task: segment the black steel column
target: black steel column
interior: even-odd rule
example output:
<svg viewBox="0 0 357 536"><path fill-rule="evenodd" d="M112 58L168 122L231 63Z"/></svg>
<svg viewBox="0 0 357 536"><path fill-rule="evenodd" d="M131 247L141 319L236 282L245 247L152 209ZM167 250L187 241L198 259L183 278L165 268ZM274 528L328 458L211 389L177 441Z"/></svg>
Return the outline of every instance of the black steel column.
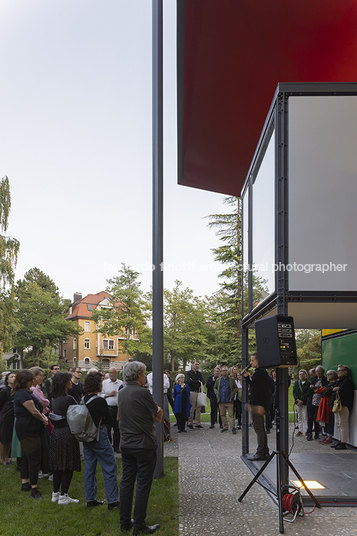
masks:
<svg viewBox="0 0 357 536"><path fill-rule="evenodd" d="M288 95L283 92L278 95L277 104L276 129L277 141L276 166L277 188L276 194L277 212L276 234L277 256L277 262L278 266L286 267L288 263L288 156L287 152L288 132L288 123L287 119L288 109ZM289 415L288 414L288 370L285 368L277 368L277 397L278 401L277 405L279 413L278 417L277 436L277 450L282 451L288 456L289 445L288 438ZM277 272L277 315L288 315L288 304L287 300L288 284L288 273L283 269ZM281 464L280 476L281 482L277 484L283 486L288 485L289 475L288 463L284 461L279 457L276 462Z"/></svg>
<svg viewBox="0 0 357 536"><path fill-rule="evenodd" d="M163 409L163 283L163 4L162 0L152 0L152 156L153 222L153 298L152 302L153 310L152 314L153 342L153 396L158 405ZM158 423L156 427L156 435L158 443L158 456L154 474L154 478L160 478L164 476L163 463L163 423Z"/></svg>
<svg viewBox="0 0 357 536"><path fill-rule="evenodd" d="M242 441L242 455L245 455L249 453L249 420L250 414L245 409L246 404L248 401L248 383L246 379L242 375ZM248 355L249 349L248 345L249 331L246 327L242 327L242 370L248 365L250 360Z"/></svg>

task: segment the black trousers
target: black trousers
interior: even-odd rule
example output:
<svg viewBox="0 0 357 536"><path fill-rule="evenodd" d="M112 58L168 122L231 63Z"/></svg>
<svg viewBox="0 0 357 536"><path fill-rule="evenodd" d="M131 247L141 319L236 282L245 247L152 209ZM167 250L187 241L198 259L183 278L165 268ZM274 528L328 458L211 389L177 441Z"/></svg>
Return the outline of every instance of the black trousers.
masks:
<svg viewBox="0 0 357 536"><path fill-rule="evenodd" d="M20 441L21 445L22 453L21 470L20 474L22 479L30 479L30 484L34 486L37 485L38 477L38 473L40 469L41 465L41 440L40 436L28 436Z"/></svg>
<svg viewBox="0 0 357 536"><path fill-rule="evenodd" d="M219 423L221 426L222 422L217 401L215 394L213 394L210 399L211 411L211 425L215 425L213 424L217 423L217 412L218 410L219 418Z"/></svg>
<svg viewBox="0 0 357 536"><path fill-rule="evenodd" d="M255 431L257 436L257 440L258 444L256 453L264 456L269 455L269 451L267 441L267 437L264 424L264 416L253 412L253 427Z"/></svg>
<svg viewBox="0 0 357 536"><path fill-rule="evenodd" d="M119 447L120 439L119 424L117 419L118 407L116 406L108 406L112 421L112 426L106 425L107 431L108 431L108 435L111 445L113 442L113 447L116 449L120 448ZM113 427L113 440L112 442L111 430Z"/></svg>
<svg viewBox="0 0 357 536"><path fill-rule="evenodd" d="M320 431L320 426L318 422L316 420L318 410L318 406L310 405L308 403L307 407L308 415L308 426L307 433L308 435L312 435L313 426L314 426L315 436L316 439L319 435Z"/></svg>
<svg viewBox="0 0 357 536"><path fill-rule="evenodd" d="M178 430L182 430L181 431L185 429L186 419L185 415L182 413L175 413L175 418L176 416Z"/></svg>
<svg viewBox="0 0 357 536"><path fill-rule="evenodd" d="M137 481L135 502L134 509L134 527L140 530L146 526L145 522L148 500L152 483L154 470L156 465L157 449L143 449L121 448L122 468L122 475L120 487L120 524L130 526L135 479Z"/></svg>

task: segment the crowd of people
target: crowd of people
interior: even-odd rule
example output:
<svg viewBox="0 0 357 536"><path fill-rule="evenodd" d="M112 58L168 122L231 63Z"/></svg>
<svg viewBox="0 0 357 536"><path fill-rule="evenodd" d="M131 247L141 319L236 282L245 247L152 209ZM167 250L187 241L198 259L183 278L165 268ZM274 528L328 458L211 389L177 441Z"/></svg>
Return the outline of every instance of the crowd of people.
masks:
<svg viewBox="0 0 357 536"><path fill-rule="evenodd" d="M122 532L129 532L133 527L133 534L152 534L159 528L158 524L150 526L145 523L146 511L156 460L157 443L154 424L162 421L163 411L154 401L149 389L140 389L147 386L146 368L143 363L133 361L126 364L122 372L124 382L117 378L118 371L113 366L107 373L93 369L86 374L83 384L80 380L82 373L80 368L61 372L59 365L51 365L51 377L44 382L43 370L39 367L21 370L17 374L10 372L3 374L3 384L0 389L0 456L2 465L9 466L16 457L21 480L21 491L30 492L31 499L38 500L42 498L38 485L39 476L47 476L53 483L52 502L63 506L80 501L70 497L69 490L74 471L81 472L81 453L80 444L69 426L69 411L72 406L86 406L95 429L95 437L88 441L83 440L84 474L84 490L87 507L103 506L104 501L97 498L97 464L101 465L108 510L120 509L120 523ZM121 452L122 474L119 491L115 452ZM135 482L136 488L133 520L131 514Z"/></svg>
<svg viewBox="0 0 357 536"><path fill-rule="evenodd" d="M244 375L248 385L248 402L245 409L257 435L257 452L246 457L252 460L266 460L269 455L267 437L274 421L276 388L276 369L268 373L265 368L260 368L257 354L253 354L250 361L255 373L250 375L247 368L240 372L237 366L229 367L218 363L205 382L196 359L186 374L180 373L172 381L170 371L164 371L164 409L159 408L152 395L153 379L151 372L147 377L145 364L135 361L127 363L123 370L123 381L117 378L118 370L112 366L108 371L90 369L81 383L82 371L79 367L63 372L57 363L51 366L51 376L44 383L44 373L40 367L4 373L0 390L0 459L3 466L12 465L11 459L16 458L21 480L21 491L28 491L34 500L42 499L38 484L39 475L47 475L53 482L52 502L64 505L80 502L70 497L69 490L74 471L81 472L81 455L80 444L69 428L66 415L72 405L85 404L98 433L93 441L83 442L85 500L88 507L100 506L105 502L97 498L97 463L101 466L109 511L119 508L122 531L128 531L134 526L134 534L156 532L158 525L149 526L145 524L146 511L156 460L157 443L154 424L164 419L167 439L170 432L169 403L174 413L179 434L202 427L201 420L202 396L206 387L211 409L209 429L214 428L218 421L222 434L229 431L234 434L242 428L242 392ZM309 441L315 439L338 450L346 449L349 415L353 408L354 390L350 369L345 365L338 365L337 370L326 370L320 365L308 372L302 368L293 386L293 395L296 406L298 426L297 437L304 436ZM115 453L121 453L123 472L119 491ZM130 515L135 481L137 486L133 522ZM338 442L332 443L335 423L338 431Z"/></svg>
<svg viewBox="0 0 357 536"><path fill-rule="evenodd" d="M298 431L295 436L306 436L307 441L318 440L322 444L328 444L336 450L345 450L348 436L348 425L349 415L352 410L354 399L354 386L351 371L348 366L340 364L336 370L328 370L325 375L325 367L319 366L310 370L309 375L305 369L299 370L299 379L293 384L293 395L296 406L298 421ZM338 440L335 444L332 440L335 423L337 428ZM334 407L336 399L340 399L339 407Z"/></svg>

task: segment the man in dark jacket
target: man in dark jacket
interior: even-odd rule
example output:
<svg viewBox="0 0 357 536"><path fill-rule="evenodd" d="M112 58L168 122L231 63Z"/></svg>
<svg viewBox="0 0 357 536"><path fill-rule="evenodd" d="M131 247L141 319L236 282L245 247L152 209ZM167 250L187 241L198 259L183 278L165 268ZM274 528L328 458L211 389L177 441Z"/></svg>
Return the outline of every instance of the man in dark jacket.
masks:
<svg viewBox="0 0 357 536"><path fill-rule="evenodd" d="M303 369L299 371L299 380L296 381L293 386L293 395L296 406L299 430L296 435L297 437L307 433L308 414L307 411L307 401L309 397L310 391L310 383L307 377L307 371Z"/></svg>
<svg viewBox="0 0 357 536"><path fill-rule="evenodd" d="M269 390L269 380L267 371L263 368L259 368L258 358L255 352L251 357L251 365L255 370L255 371L251 379L247 370L243 373L250 386L249 404L246 404L246 411L252 411L253 422L253 426L257 436L257 450L255 454L246 456L249 461L266 460L269 455L269 451L267 441L267 437L264 425L264 415L269 408L269 399L270 395Z"/></svg>
<svg viewBox="0 0 357 536"><path fill-rule="evenodd" d="M186 372L186 383L190 389L190 401L191 405L190 414L188 421L188 428L192 430L193 428L193 424L195 424L195 428L203 429L203 427L200 422L201 407L197 405L197 400L198 394L202 385L204 384L204 380L201 372L198 370L199 366L199 362L195 359L192 363L191 370Z"/></svg>
<svg viewBox="0 0 357 536"><path fill-rule="evenodd" d="M320 365L315 368L317 376L311 380L310 390L312 391L311 408L311 412L308 416L308 421L307 440L310 441L312 440L312 429L314 424L315 435L314 433L315 439L319 439L320 427L319 423L316 420L319 405L322 395L317 391L321 387L327 387L329 382L324 374L325 368Z"/></svg>
<svg viewBox="0 0 357 536"><path fill-rule="evenodd" d="M216 396L214 392L214 387L215 383L220 376L221 372L220 367L216 366L213 374L209 376L206 383L207 391L207 395L210 400L211 412L211 424L209 428L213 429L217 420L217 413L218 405ZM219 421L221 430L223 427L220 412L219 412Z"/></svg>

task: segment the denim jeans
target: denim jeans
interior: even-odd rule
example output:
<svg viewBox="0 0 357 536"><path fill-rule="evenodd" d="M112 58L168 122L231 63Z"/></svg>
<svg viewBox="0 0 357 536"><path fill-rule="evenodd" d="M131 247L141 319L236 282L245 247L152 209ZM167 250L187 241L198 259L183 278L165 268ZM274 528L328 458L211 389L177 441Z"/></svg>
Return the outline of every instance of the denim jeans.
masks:
<svg viewBox="0 0 357 536"><path fill-rule="evenodd" d="M114 503L119 500L119 496L117 478L117 465L113 450L109 440L106 427L102 424L98 441L86 442L83 443L83 449L85 464L85 497L87 502L96 500L97 487L96 470L98 461L101 466L104 479L104 483L107 501L109 503Z"/></svg>
<svg viewBox="0 0 357 536"><path fill-rule="evenodd" d="M142 449L122 448L121 451L123 472L120 487L120 521L121 525L130 525L133 495L135 480L137 480L135 504L134 509L134 527L140 530L145 527L146 510L156 463L157 449Z"/></svg>

